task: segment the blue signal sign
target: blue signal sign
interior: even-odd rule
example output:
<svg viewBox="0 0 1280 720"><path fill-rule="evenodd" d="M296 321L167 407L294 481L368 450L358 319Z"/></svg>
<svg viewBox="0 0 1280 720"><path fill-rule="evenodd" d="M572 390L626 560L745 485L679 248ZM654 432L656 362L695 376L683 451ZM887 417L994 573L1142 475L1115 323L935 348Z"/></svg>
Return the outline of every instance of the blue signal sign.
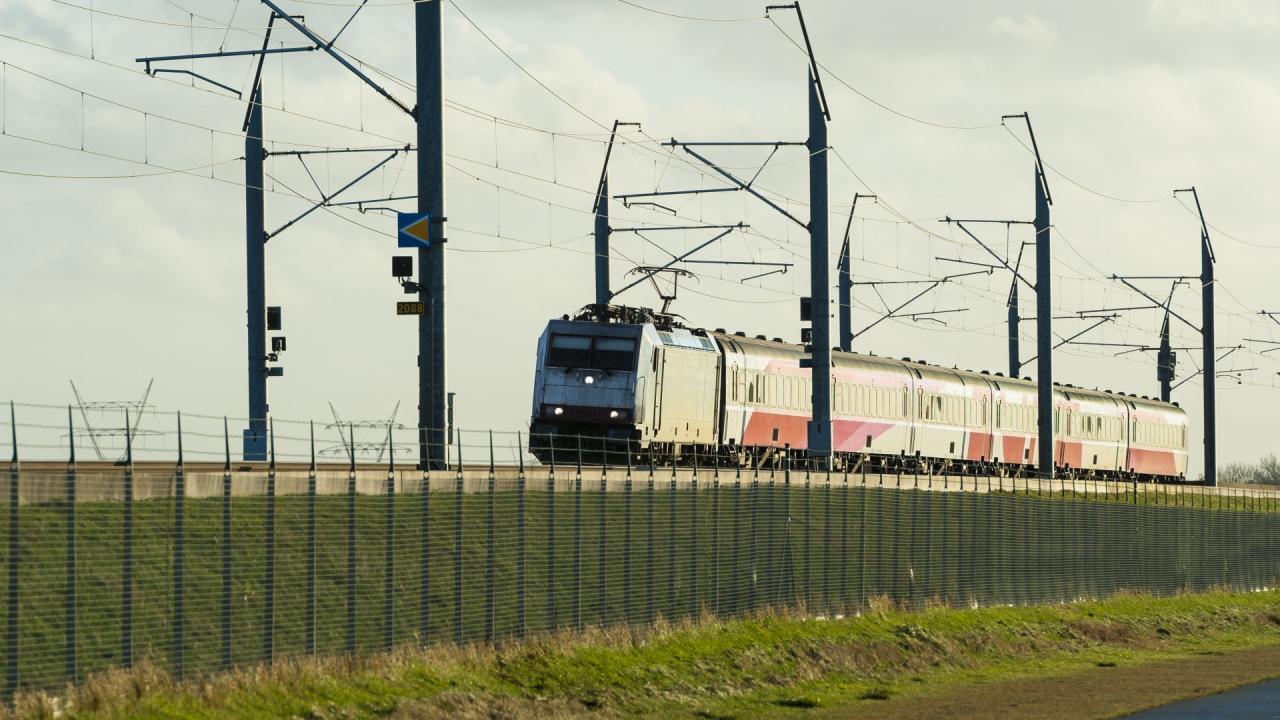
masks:
<svg viewBox="0 0 1280 720"><path fill-rule="evenodd" d="M403 248L430 248L431 244L430 235L430 215L426 213L411 213L399 212L397 216L397 246Z"/></svg>

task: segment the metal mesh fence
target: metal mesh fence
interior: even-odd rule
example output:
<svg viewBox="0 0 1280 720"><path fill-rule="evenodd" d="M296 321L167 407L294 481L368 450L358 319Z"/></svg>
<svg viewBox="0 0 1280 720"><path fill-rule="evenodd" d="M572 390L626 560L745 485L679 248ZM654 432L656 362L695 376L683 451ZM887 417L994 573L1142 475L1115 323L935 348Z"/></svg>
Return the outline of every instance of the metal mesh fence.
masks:
<svg viewBox="0 0 1280 720"><path fill-rule="evenodd" d="M887 601L909 608L1065 602L1132 591L1162 594L1218 588L1249 590L1276 587L1280 572L1280 499L1275 493L1098 481L952 476L805 469L782 453L761 467L729 467L722 462L660 467L627 452L605 455L607 464L586 465L576 452L541 466L517 451L514 465L486 462L428 474L396 464L292 466L225 462L222 468L176 463L11 463L0 483L0 595L6 630L3 641L4 691L52 688L107 668L148 660L183 677L311 653L369 652L405 643L469 642L598 625L639 624L711 614L728 618L771 607L802 608L813 615L846 616ZM473 434L481 458L489 436Z"/></svg>

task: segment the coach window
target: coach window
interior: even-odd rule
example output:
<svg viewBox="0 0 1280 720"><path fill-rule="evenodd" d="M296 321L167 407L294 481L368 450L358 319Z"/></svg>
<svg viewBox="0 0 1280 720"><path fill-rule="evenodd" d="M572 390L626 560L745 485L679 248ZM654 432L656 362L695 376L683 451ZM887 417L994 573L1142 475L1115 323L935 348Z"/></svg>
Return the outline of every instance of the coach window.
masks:
<svg viewBox="0 0 1280 720"><path fill-rule="evenodd" d="M577 368L586 367L590 360L591 338L587 336L560 334L552 334L547 355L547 365L554 367Z"/></svg>

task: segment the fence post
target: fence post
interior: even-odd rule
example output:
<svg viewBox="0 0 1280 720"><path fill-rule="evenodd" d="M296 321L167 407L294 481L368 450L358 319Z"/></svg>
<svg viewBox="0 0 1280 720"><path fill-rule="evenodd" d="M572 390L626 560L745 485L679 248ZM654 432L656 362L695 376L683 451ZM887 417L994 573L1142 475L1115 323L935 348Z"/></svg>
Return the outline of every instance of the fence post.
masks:
<svg viewBox="0 0 1280 720"><path fill-rule="evenodd" d="M759 473L759 462L753 459L753 463L750 497L750 540L748 560L748 591L747 606L753 610L759 606L758 581L758 570L759 502L760 498Z"/></svg>
<svg viewBox="0 0 1280 720"><path fill-rule="evenodd" d="M527 482L523 460L522 435L518 430L516 447L518 463L517 514L518 518L517 537L517 557L516 564L517 636L524 637L527 631L526 610L526 503Z"/></svg>
<svg viewBox="0 0 1280 720"><path fill-rule="evenodd" d="M262 655L265 662L273 663L275 658L274 647L275 591L275 530L276 508L276 468L274 434L274 419L269 419L269 433L270 447L265 504L265 576L264 581Z"/></svg>
<svg viewBox="0 0 1280 720"><path fill-rule="evenodd" d="M78 663L77 614L78 598L76 578L77 553L76 535L77 513L76 501L77 473L75 447L74 424L71 406L67 405L68 427L69 461L66 477L65 498L67 505L66 571L65 648L65 674L69 682L74 683L78 681Z"/></svg>
<svg viewBox="0 0 1280 720"><path fill-rule="evenodd" d="M347 489L347 553L346 592L347 596L346 639L345 646L347 654L355 654L357 647L357 594L356 590L357 546L356 522L357 518L357 473L354 452L354 424L349 422L348 435L348 445L349 463Z"/></svg>
<svg viewBox="0 0 1280 720"><path fill-rule="evenodd" d="M583 629L581 611L581 589L582 545L581 541L582 521L582 437L578 434L574 493L573 538L573 572L572 595L572 615L573 627L577 632Z"/></svg>
<svg viewBox="0 0 1280 720"><path fill-rule="evenodd" d="M829 464L825 470L823 533L822 544L824 611L828 616L832 615L831 580L831 554L830 550L832 537L831 528L831 469Z"/></svg>
<svg viewBox="0 0 1280 720"><path fill-rule="evenodd" d="M840 548L840 559L841 569L840 573L841 605L846 615L849 611L850 599L849 570L850 558L848 552L848 538L850 502L849 469L847 459L843 468L842 502Z"/></svg>
<svg viewBox="0 0 1280 720"><path fill-rule="evenodd" d="M712 546L711 576L712 584L712 609L718 617L722 612L720 597L721 553L722 540L720 536L719 525L720 477L720 455L717 449L714 455L714 463L711 498L711 526L710 539Z"/></svg>
<svg viewBox="0 0 1280 720"><path fill-rule="evenodd" d="M858 590L856 595L858 612L862 612L867 607L866 576L866 506L868 498L868 492L866 472L867 466L865 457L861 465L861 483L859 491L859 498L860 518L858 532L858 545L859 569Z"/></svg>
<svg viewBox="0 0 1280 720"><path fill-rule="evenodd" d="M421 571L419 593L418 635L420 643L426 645L430 640L430 573L431 569L430 536L430 467L427 462L420 465L421 483L419 510L419 525L421 553Z"/></svg>
<svg viewBox="0 0 1280 720"><path fill-rule="evenodd" d="M221 666L224 671L232 668L233 658L232 631L232 536L232 472L227 419L224 415L224 462L222 492L222 547L221 568L222 572L221 623Z"/></svg>
<svg viewBox="0 0 1280 720"><path fill-rule="evenodd" d="M394 643L394 627L395 531L395 502L396 496L395 485L394 440L392 424L388 422L387 450L388 454L388 467L385 485L386 501L385 517L384 566L384 632L383 645L385 649L390 649Z"/></svg>
<svg viewBox="0 0 1280 720"><path fill-rule="evenodd" d="M742 594L744 590L743 583L744 574L742 561L741 532L742 517L741 513L742 485L741 460L735 457L735 466L733 516L731 532L733 579L732 588L731 612L738 613L742 608L743 599Z"/></svg>
<svg viewBox="0 0 1280 720"><path fill-rule="evenodd" d="M633 481L631 451L631 440L628 438L626 449L626 473L624 481L624 517L623 540L622 607L623 622L628 624L632 622L631 609L631 566L632 542L631 538L632 530L632 503Z"/></svg>
<svg viewBox="0 0 1280 720"><path fill-rule="evenodd" d="M458 441L456 447L455 497L454 552L454 579L453 606L454 642L460 644L464 635L463 620L463 564L464 524L463 520L465 483L462 455L462 430L458 428L456 436Z"/></svg>
<svg viewBox="0 0 1280 720"><path fill-rule="evenodd" d="M693 448L693 472L691 477L690 526L690 552L688 553L690 562L690 583L689 614L691 618L697 618L699 605L698 560L699 555L698 540L698 476L699 468L697 447L696 444Z"/></svg>
<svg viewBox="0 0 1280 720"><path fill-rule="evenodd" d="M19 510L20 495L19 491L20 471L15 408L13 401L10 401L12 452L9 477L9 502L7 604L6 652L7 658L4 696L6 700L12 698L19 681L18 665L19 649L19 559L20 555Z"/></svg>
<svg viewBox="0 0 1280 720"><path fill-rule="evenodd" d="M126 462L123 476L122 573L121 592L122 614L121 645L121 657L123 666L127 668L133 665L133 526L133 494L134 486L131 429L128 410L126 407L125 415Z"/></svg>
<svg viewBox="0 0 1280 720"><path fill-rule="evenodd" d="M879 470L876 503L876 578L876 590L891 597L894 603L902 600L899 591L899 545L897 541L901 512L895 511L899 502L896 486L893 492L893 504L895 510L887 511L888 486L884 483L884 465ZM902 468L889 469L900 482ZM886 538L892 527L894 542L886 543Z"/></svg>
<svg viewBox="0 0 1280 720"><path fill-rule="evenodd" d="M184 676L185 616L184 568L185 562L185 501L186 491L184 453L181 414L177 412L177 431L178 453L174 484L174 537L172 579L173 591L173 605L171 658L174 676L180 679ZM73 608L68 609L68 620L72 620L74 616ZM74 489L69 491L71 503L74 507ZM71 583L73 575L69 566L68 578ZM72 631L69 623L69 638Z"/></svg>
<svg viewBox="0 0 1280 720"><path fill-rule="evenodd" d="M547 630L554 630L558 627L557 604L555 600L557 580L556 576L555 515L555 489L556 477L555 454L555 436L548 434L548 444L550 448L549 472L547 482L547 587L546 607Z"/></svg>
<svg viewBox="0 0 1280 720"><path fill-rule="evenodd" d="M803 564L802 573L803 594L806 612L812 612L810 606L813 602L811 579L812 519L811 515L812 497L812 485L811 462L806 462L803 493L803 509L802 536L801 540L803 544L802 553L802 560Z"/></svg>
<svg viewBox="0 0 1280 720"><path fill-rule="evenodd" d="M672 473L671 480L671 491L668 500L669 509L668 528L668 571L667 575L668 593L667 602L668 612L667 621L675 620L677 607L676 580L676 534L678 482L676 460L676 454L673 448L671 456Z"/></svg>
<svg viewBox="0 0 1280 720"><path fill-rule="evenodd" d="M655 533L656 492L655 465L652 442L649 448L649 464L647 486L646 587L646 622L653 623L656 619L655 592L655 549L654 545Z"/></svg>
<svg viewBox="0 0 1280 720"><path fill-rule="evenodd" d="M493 431L489 429L489 460L487 482L487 534L486 557L486 597L484 627L484 639L491 641L494 637L495 594L496 552L495 540L496 510L496 484L494 466Z"/></svg>
<svg viewBox="0 0 1280 720"><path fill-rule="evenodd" d="M608 453L606 439L602 437L601 442L602 451L600 485L597 506L598 511L597 588L597 620L600 626L605 625L606 620L605 583L607 546L606 523L606 507L608 464Z"/></svg>
<svg viewBox="0 0 1280 720"><path fill-rule="evenodd" d="M307 522L305 555L306 559L306 577L304 631L304 652L308 655L315 654L316 618L316 532L317 472L315 456L314 421L309 423L309 460L307 490Z"/></svg>
<svg viewBox="0 0 1280 720"><path fill-rule="evenodd" d="M930 573L927 557L931 542L931 534L928 522L922 522L920 516L920 470L918 465L913 472L913 485L909 497L911 531L908 549L908 570L910 606L913 611L923 610L923 603L919 601ZM1028 565L1024 570L1024 577L1030 578L1031 569ZM925 563L920 561L922 541L924 547ZM916 572L922 568L924 572Z"/></svg>
<svg viewBox="0 0 1280 720"><path fill-rule="evenodd" d="M785 444L784 449L783 503L782 514L784 523L779 552L779 558L778 587L775 601L781 604L785 586L788 598L788 603L794 603L794 586L793 569L791 565L791 519L790 515L792 458L789 444Z"/></svg>

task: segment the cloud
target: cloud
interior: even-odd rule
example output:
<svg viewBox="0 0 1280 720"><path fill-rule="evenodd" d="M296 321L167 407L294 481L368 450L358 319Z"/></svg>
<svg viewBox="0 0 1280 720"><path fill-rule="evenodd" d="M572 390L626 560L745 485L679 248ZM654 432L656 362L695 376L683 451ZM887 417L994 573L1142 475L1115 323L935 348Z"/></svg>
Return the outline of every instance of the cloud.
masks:
<svg viewBox="0 0 1280 720"><path fill-rule="evenodd" d="M1026 41L1034 41L1043 40L1054 36L1054 31L1051 25L1041 17L1029 14L1015 17L1003 15L992 18L981 25L984 30L992 36L1010 38Z"/></svg>

